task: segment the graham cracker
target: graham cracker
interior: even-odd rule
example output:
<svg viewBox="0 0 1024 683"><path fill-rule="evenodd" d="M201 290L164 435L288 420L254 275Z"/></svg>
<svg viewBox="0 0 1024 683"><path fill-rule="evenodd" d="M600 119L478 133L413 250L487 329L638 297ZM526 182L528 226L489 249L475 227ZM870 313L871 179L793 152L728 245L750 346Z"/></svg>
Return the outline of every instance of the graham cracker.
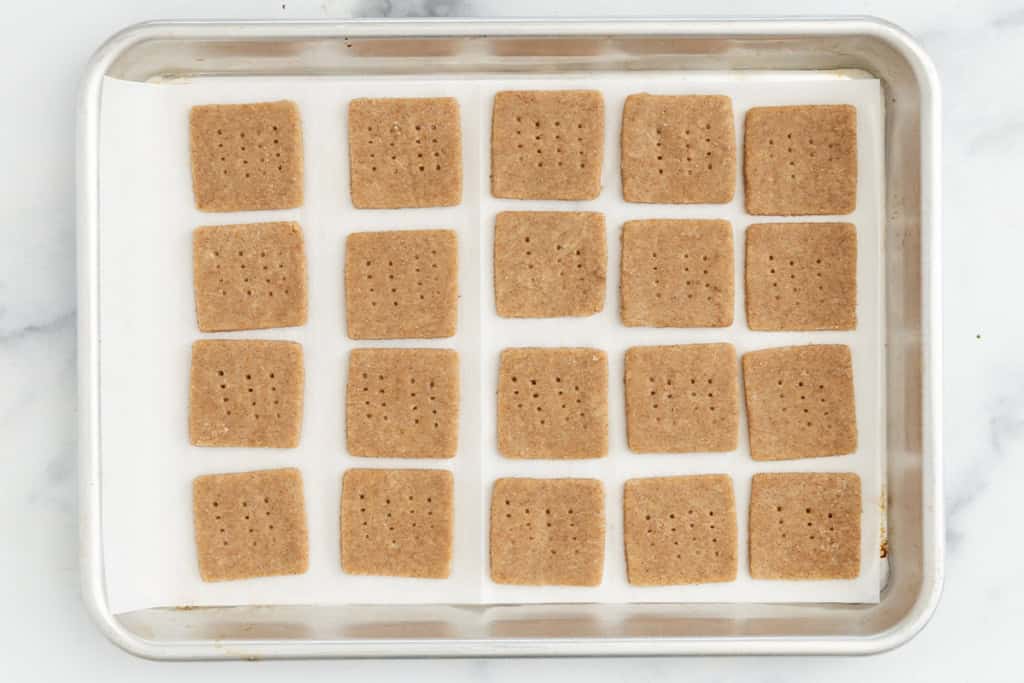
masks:
<svg viewBox="0 0 1024 683"><path fill-rule="evenodd" d="M448 578L450 571L453 536L453 478L451 472L444 470L386 469L350 469L343 475L341 507L341 562L343 571L349 574L430 578Z"/></svg>
<svg viewBox="0 0 1024 683"><path fill-rule="evenodd" d="M628 580L630 584L646 586L708 583L735 581L737 574L737 525L732 478L723 474L630 479L624 485L624 533Z"/></svg>
<svg viewBox="0 0 1024 683"><path fill-rule="evenodd" d="M284 341L229 340L201 340L193 343L191 368L189 430L191 444L198 446L219 446L293 448L298 446L301 433L304 383L303 353L301 344Z"/></svg>
<svg viewBox="0 0 1024 683"><path fill-rule="evenodd" d="M451 230L399 230L395 231L351 233L347 239L345 274L347 328L350 339L442 338L454 336L456 329L458 290L457 234Z"/></svg>
<svg viewBox="0 0 1024 683"><path fill-rule="evenodd" d="M777 223L750 225L746 235L746 306L748 325L754 330L851 330L856 328L856 291L857 239L855 227L849 223Z"/></svg>
<svg viewBox="0 0 1024 683"><path fill-rule="evenodd" d="M455 456L458 440L459 408L459 358L456 351L445 349L355 349L350 353L346 406L346 429L348 451L355 457L449 458Z"/></svg>
<svg viewBox="0 0 1024 683"><path fill-rule="evenodd" d="M625 358L625 380L628 447L635 452L652 453L723 452L735 450L738 444L739 412L737 355L731 343L633 347L627 350Z"/></svg>
<svg viewBox="0 0 1024 683"><path fill-rule="evenodd" d="M356 208L381 209L457 206L462 199L462 150L459 105L455 98L361 98L350 101L348 118L351 201Z"/></svg>
<svg viewBox="0 0 1024 683"><path fill-rule="evenodd" d="M600 194L604 136L604 102L600 92L593 90L553 90L549 91L503 91L494 95L491 146L491 186L494 197L518 199L583 200L594 199Z"/></svg>
<svg viewBox="0 0 1024 683"><path fill-rule="evenodd" d="M242 330L305 325L307 318L307 277L303 235L299 224L294 222L261 223L200 227L193 232L194 291L198 326L202 332Z"/></svg>
<svg viewBox="0 0 1024 683"><path fill-rule="evenodd" d="M807 345L760 350L745 354L742 361L751 452L753 460L778 460L848 454L857 449L857 433L851 353L847 345Z"/></svg>
<svg viewBox="0 0 1024 683"><path fill-rule="evenodd" d="M734 196L736 184L736 146L731 97L715 95L698 95L676 96L636 94L628 96L624 106L621 136L621 170L623 197L628 202L685 204L704 203L729 203Z"/></svg>
<svg viewBox="0 0 1024 683"><path fill-rule="evenodd" d="M501 352L498 388L498 447L502 455L511 458L534 459L572 459L605 457L608 449L608 370L606 353L597 349L583 348L513 348Z"/></svg>
<svg viewBox="0 0 1024 683"><path fill-rule="evenodd" d="M603 573L605 528L604 494L601 482L595 479L553 479L503 478L494 482L491 503L490 548L491 579L498 584L596 586L601 583Z"/></svg>
<svg viewBox="0 0 1024 683"><path fill-rule="evenodd" d="M494 251L494 282L496 307L499 316L511 318L538 318L592 315L604 309L607 254L604 214L592 212L501 212L496 217Z"/></svg>
<svg viewBox="0 0 1024 683"><path fill-rule="evenodd" d="M303 202L303 154L301 121L297 105L289 100L259 103L220 105L204 105L192 107L190 115L191 167L196 206L200 211L215 212L286 209L300 207Z"/></svg>
<svg viewBox="0 0 1024 683"><path fill-rule="evenodd" d="M858 475L850 473L763 473L754 475L752 481L749 524L750 573L756 579L854 579L860 574L861 518L861 483Z"/></svg>
<svg viewBox="0 0 1024 683"><path fill-rule="evenodd" d="M729 327L733 321L734 299L734 255L731 223L723 220L640 220L625 222L622 233L621 276L620 288L622 321L627 326L672 327Z"/></svg>
<svg viewBox="0 0 1024 683"><path fill-rule="evenodd" d="M755 215L842 215L852 213L856 206L857 178L857 127L855 107L848 105L815 105L811 106L757 107L748 110L745 123L744 166L746 211Z"/></svg>
<svg viewBox="0 0 1024 683"><path fill-rule="evenodd" d="M302 477L298 469L279 469L199 476L193 480L193 516L199 571L203 580L207 582L279 575L302 574L308 569L308 541Z"/></svg>

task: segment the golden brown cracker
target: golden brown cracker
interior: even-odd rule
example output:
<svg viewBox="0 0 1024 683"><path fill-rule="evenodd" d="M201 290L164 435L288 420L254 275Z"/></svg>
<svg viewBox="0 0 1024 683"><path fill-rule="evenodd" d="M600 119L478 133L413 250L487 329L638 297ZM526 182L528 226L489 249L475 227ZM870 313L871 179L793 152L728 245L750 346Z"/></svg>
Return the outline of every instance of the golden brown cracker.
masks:
<svg viewBox="0 0 1024 683"><path fill-rule="evenodd" d="M351 202L356 208L381 209L457 206L462 199L462 150L459 105L455 98L361 98L350 101L348 117Z"/></svg>
<svg viewBox="0 0 1024 683"><path fill-rule="evenodd" d="M511 348L501 352L498 388L498 446L502 455L511 458L536 459L572 459L605 457L608 449L608 370L606 354L601 350L586 348Z"/></svg>
<svg viewBox="0 0 1024 683"><path fill-rule="evenodd" d="M672 453L733 451L737 448L739 424L738 367L735 349L730 343L633 347L627 350L625 358L625 380L628 447L637 453Z"/></svg>
<svg viewBox="0 0 1024 683"><path fill-rule="evenodd" d="M288 468L237 473L205 475L193 480L193 511L195 536L200 576L205 582L306 573L308 566L308 542L302 478L298 469Z"/></svg>
<svg viewBox="0 0 1024 683"><path fill-rule="evenodd" d="M451 230L397 230L380 232L363 232L350 234L347 239L345 270L346 308L348 336L353 339L440 338L454 336L456 329L458 293L458 262L456 233Z"/></svg>
<svg viewBox="0 0 1024 683"><path fill-rule="evenodd" d="M197 446L219 446L293 448L298 446L302 423L304 378L302 345L285 341L232 340L200 340L192 345L189 418L190 443Z"/></svg>
<svg viewBox="0 0 1024 683"><path fill-rule="evenodd" d="M629 326L672 327L729 327L733 321L734 299L734 259L732 229L728 220L640 220L625 222L622 231L620 301L623 324Z"/></svg>
<svg viewBox="0 0 1024 683"><path fill-rule="evenodd" d="M595 198L600 194L604 136L604 105L601 93L593 90L552 90L548 91L501 91L494 96L491 144L491 186L494 197L519 199L586 200Z"/></svg>
<svg viewBox="0 0 1024 683"><path fill-rule="evenodd" d="M857 449L857 433L851 353L847 345L807 345L767 349L746 353L742 360L751 454L754 460L777 460L847 454Z"/></svg>
<svg viewBox="0 0 1024 683"><path fill-rule="evenodd" d="M248 224L200 227L193 232L193 261L195 301L198 326L202 332L244 330L305 325L307 318L307 282L306 261L302 230L297 222L273 222Z"/></svg>
<svg viewBox="0 0 1024 683"><path fill-rule="evenodd" d="M709 583L735 581L737 574L737 525L732 479L723 474L630 479L624 486L624 532L628 579L631 584L644 586Z"/></svg>
<svg viewBox="0 0 1024 683"><path fill-rule="evenodd" d="M303 202L303 152L301 122L297 105L291 100L243 104L204 105L192 107L190 114L190 139L192 178L196 206L200 211L217 212L298 208Z"/></svg>
<svg viewBox="0 0 1024 683"><path fill-rule="evenodd" d="M753 475L749 516L750 573L754 579L854 579L860 574L861 518L861 483L858 475L850 473L763 473Z"/></svg>
<svg viewBox="0 0 1024 683"><path fill-rule="evenodd" d="M348 450L353 456L419 458L449 458L455 455L458 442L459 404L459 357L455 351L446 349L355 349L350 353L346 406L346 429Z"/></svg>
<svg viewBox="0 0 1024 683"><path fill-rule="evenodd" d="M748 213L756 215L842 215L852 213L856 207L857 179L857 124L855 107L848 105L812 105L808 106L756 107L747 112L745 125L744 166L746 208Z"/></svg>
<svg viewBox="0 0 1024 683"><path fill-rule="evenodd" d="M553 479L503 478L496 481L493 488L491 506L490 547L491 579L498 584L595 586L601 583L603 573L605 525L603 487L597 479Z"/></svg>
<svg viewBox="0 0 1024 683"><path fill-rule="evenodd" d="M348 574L431 578L448 578L450 571L453 537L453 476L446 470L350 469L343 475L341 507L341 568Z"/></svg>
<svg viewBox="0 0 1024 683"><path fill-rule="evenodd" d="M686 204L703 203L729 203L734 196L736 183L736 148L731 97L716 95L692 95L680 96L636 94L628 96L624 106L621 136L621 170L623 197L628 202Z"/></svg>
<svg viewBox="0 0 1024 683"><path fill-rule="evenodd" d="M590 316L604 308L607 254L604 214L591 212L502 212L496 217L494 251L494 282L496 307L499 316L514 318L540 318L570 316Z"/></svg>

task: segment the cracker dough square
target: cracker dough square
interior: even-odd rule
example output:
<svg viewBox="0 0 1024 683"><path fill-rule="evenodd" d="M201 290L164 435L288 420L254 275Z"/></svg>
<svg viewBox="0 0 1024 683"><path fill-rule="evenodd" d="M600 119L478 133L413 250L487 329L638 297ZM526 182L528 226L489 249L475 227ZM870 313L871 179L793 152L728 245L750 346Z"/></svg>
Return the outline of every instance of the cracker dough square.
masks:
<svg viewBox="0 0 1024 683"><path fill-rule="evenodd" d="M777 223L751 225L746 232L746 307L748 324L752 330L851 330L856 328L857 278L857 239L855 227L849 223Z"/></svg>
<svg viewBox="0 0 1024 683"><path fill-rule="evenodd" d="M735 581L737 574L737 525L732 479L723 474L630 479L624 486L624 531L628 579L631 584L644 586L690 584Z"/></svg>
<svg viewBox="0 0 1024 683"><path fill-rule="evenodd" d="M190 113L190 143L192 179L196 206L200 211L215 212L286 209L300 207L303 202L303 154L301 121L297 105L289 100L260 103L194 106Z"/></svg>
<svg viewBox="0 0 1024 683"><path fill-rule="evenodd" d="M459 359L456 351L445 349L356 349L351 352L348 372L346 420L347 446L351 455L368 457L449 458L455 455L458 442L459 404Z"/></svg>
<svg viewBox="0 0 1024 683"><path fill-rule="evenodd" d="M731 223L723 220L639 220L624 223L622 234L621 277L620 289L622 321L627 326L670 327L728 327L733 323L734 300L734 255Z"/></svg>
<svg viewBox="0 0 1024 683"><path fill-rule="evenodd" d="M361 98L350 101L348 118L351 201L356 208L382 209L454 206L462 202L462 154L459 103L455 98Z"/></svg>
<svg viewBox="0 0 1024 683"><path fill-rule="evenodd" d="M458 262L456 233L451 230L397 230L393 231L352 233L347 238L345 271L346 309L348 336L353 339L441 338L454 336L456 329L458 293Z"/></svg>
<svg viewBox="0 0 1024 683"><path fill-rule="evenodd" d="M633 347L627 350L625 358L625 379L627 430L629 449L639 453L674 453L731 451L737 449L739 424L738 367L736 352L731 343Z"/></svg>
<svg viewBox="0 0 1024 683"><path fill-rule="evenodd" d="M491 504L490 551L491 579L498 584L596 586L601 583L603 573L605 529L604 494L601 482L595 479L553 479L503 478L495 481Z"/></svg>
<svg viewBox="0 0 1024 683"><path fill-rule="evenodd" d="M343 475L341 510L341 561L343 571L350 574L444 579L449 577L453 543L453 478L450 472L443 470L385 469L350 469Z"/></svg>
<svg viewBox="0 0 1024 683"><path fill-rule="evenodd" d="M303 235L299 224L294 222L261 223L200 227L193 232L194 288L198 327L203 332L244 330L305 325L307 318L307 277Z"/></svg>
<svg viewBox="0 0 1024 683"><path fill-rule="evenodd" d="M593 199L600 195L604 134L604 105L601 93L594 90L553 90L549 91L502 91L494 96L491 147L491 186L494 197L518 199L584 200Z"/></svg>
<svg viewBox="0 0 1024 683"><path fill-rule="evenodd" d="M748 110L745 123L744 164L746 211L754 215L843 215L852 213L856 207L857 179L857 124L855 107L848 105L814 105L810 106L757 107Z"/></svg>
<svg viewBox="0 0 1024 683"><path fill-rule="evenodd" d="M848 454L857 449L857 433L851 353L847 345L807 345L760 350L745 354L742 361L751 452L753 460L778 460Z"/></svg>
<svg viewBox="0 0 1024 683"><path fill-rule="evenodd" d="M572 459L605 457L608 449L608 370L606 354L601 350L586 348L511 348L501 352L498 391L498 449L505 457L527 459Z"/></svg>
<svg viewBox="0 0 1024 683"><path fill-rule="evenodd" d="M192 349L189 419L190 442L197 446L294 448L299 444L302 422L304 377L302 345L293 342L245 340L203 340L194 342Z"/></svg>
<svg viewBox="0 0 1024 683"><path fill-rule="evenodd" d="M753 579L854 579L860 574L861 520L861 483L858 475L850 473L764 473L754 475L752 481L749 524L750 532L750 571Z"/></svg>
<svg viewBox="0 0 1024 683"><path fill-rule="evenodd" d="M730 202L734 196L736 183L736 148L731 97L715 95L694 95L678 96L635 94L627 97L624 107L621 137L621 170L623 195L626 202L682 204L708 203L719 204Z"/></svg>
<svg viewBox="0 0 1024 683"><path fill-rule="evenodd" d="M497 315L510 318L540 318L593 315L604 308L607 255L604 214L591 212L501 212L496 218L494 252L494 280Z"/></svg>
<svg viewBox="0 0 1024 683"><path fill-rule="evenodd" d="M298 469L288 468L237 473L205 475L193 480L193 519L199 569L202 579L209 582L279 575L304 574L308 567L308 542L302 478Z"/></svg>

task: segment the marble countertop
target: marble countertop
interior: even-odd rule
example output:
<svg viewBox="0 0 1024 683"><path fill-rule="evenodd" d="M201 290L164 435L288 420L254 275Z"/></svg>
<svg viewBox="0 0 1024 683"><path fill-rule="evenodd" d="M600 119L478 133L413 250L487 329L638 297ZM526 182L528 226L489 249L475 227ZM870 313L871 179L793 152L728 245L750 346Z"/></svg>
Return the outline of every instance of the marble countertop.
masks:
<svg viewBox="0 0 1024 683"><path fill-rule="evenodd" d="M917 638L893 653L858 659L821 658L343 662L336 661L178 664L147 662L127 655L105 640L88 618L79 596L77 563L74 161L75 94L85 63L96 46L117 29L142 20L162 18L338 18L354 16L665 16L685 11L688 15L765 14L765 4L752 0L732 2L655 0L516 0L450 0L401 3L397 0L156 0L147 4L123 0L83 3L41 0L5 6L0 52L8 66L0 77L7 98L0 112L0 187L5 191L0 207L0 420L0 533L5 547L0 559L0 644L8 680L174 680L185 674L195 680L262 680L285 676L314 680L536 680L638 681L682 678L689 680L1015 680L1019 625L1024 613L1024 548L1020 543L1019 489L1024 478L1024 439L1024 315L1018 301L1006 295L1021 288L1016 276L1024 241L1017 198L1024 138L1024 11L1015 0L909 0L905 2L780 0L770 5L773 15L872 14L898 23L915 35L937 64L944 91L945 440L948 524L945 595L932 622Z"/></svg>

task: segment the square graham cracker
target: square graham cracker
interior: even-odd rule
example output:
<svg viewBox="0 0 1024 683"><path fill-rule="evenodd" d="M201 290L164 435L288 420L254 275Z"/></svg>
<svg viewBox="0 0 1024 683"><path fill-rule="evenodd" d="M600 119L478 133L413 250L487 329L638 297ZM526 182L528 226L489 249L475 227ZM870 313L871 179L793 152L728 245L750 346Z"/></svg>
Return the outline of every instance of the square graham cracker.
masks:
<svg viewBox="0 0 1024 683"><path fill-rule="evenodd" d="M491 147L491 186L494 197L517 199L579 200L595 199L600 193L604 137L604 102L600 92L592 90L553 90L549 91L501 91L494 96Z"/></svg>
<svg viewBox="0 0 1024 683"><path fill-rule="evenodd" d="M190 443L197 446L291 448L298 447L302 425L304 378L303 353L301 344L284 341L227 340L199 340L192 345L189 420Z"/></svg>
<svg viewBox="0 0 1024 683"><path fill-rule="evenodd" d="M193 232L193 260L195 301L198 327L204 332L244 330L305 325L307 318L307 274L303 235L299 224L292 222L261 223L200 227Z"/></svg>
<svg viewBox="0 0 1024 683"><path fill-rule="evenodd" d="M199 571L203 580L208 582L278 575L303 574L308 569L308 539L302 477L298 469L288 468L237 473L205 475L193 480L193 516Z"/></svg>
<svg viewBox="0 0 1024 683"><path fill-rule="evenodd" d="M623 198L628 202L683 204L708 203L720 204L730 202L735 194L736 180L736 144L731 97L715 95L696 95L678 96L635 94L627 97L624 107L621 137L621 171Z"/></svg>
<svg viewBox="0 0 1024 683"><path fill-rule="evenodd" d="M289 101L193 106L190 113L190 147L193 188L196 206L200 211L217 212L287 209L299 207L303 202L303 147L300 115L296 103Z"/></svg>
<svg viewBox="0 0 1024 683"><path fill-rule="evenodd" d="M622 231L620 301L622 321L627 326L670 327L727 327L732 324L734 313L734 255L731 223L723 220L640 220L625 222Z"/></svg>
<svg viewBox="0 0 1024 683"><path fill-rule="evenodd" d="M746 258L745 269L747 322L752 330L851 330L856 328L857 278L857 237L855 227L849 223L777 223L751 225L746 232Z"/></svg>
<svg viewBox="0 0 1024 683"><path fill-rule="evenodd" d="M778 460L848 454L857 449L857 433L851 353L847 345L806 345L759 350L744 354L742 361L751 452L753 460Z"/></svg>
<svg viewBox="0 0 1024 683"><path fill-rule="evenodd" d="M428 578L447 578L450 573L453 538L453 475L445 470L383 469L350 469L343 474L341 508L341 562L343 571L350 574Z"/></svg>
<svg viewBox="0 0 1024 683"><path fill-rule="evenodd" d="M595 479L554 479L505 478L495 481L492 493L490 528L490 560L492 581L498 584L596 586L602 581L604 558L605 532L604 492L601 482Z"/></svg>
<svg viewBox="0 0 1024 683"><path fill-rule="evenodd" d="M456 232L450 230L397 230L393 231L352 233L347 237L345 271L346 309L348 336L353 339L441 338L454 336L456 330L458 291L458 261Z"/></svg>
<svg viewBox="0 0 1024 683"><path fill-rule="evenodd" d="M645 586L691 584L735 581L737 574L737 524L732 478L723 474L630 479L624 485L624 533L628 580L630 584Z"/></svg>
<svg viewBox="0 0 1024 683"><path fill-rule="evenodd" d="M449 458L455 456L458 440L459 410L459 358L456 351L445 349L354 349L350 355L347 386L346 415L347 448L352 455L367 457Z"/></svg>
<svg viewBox="0 0 1024 683"><path fill-rule="evenodd" d="M845 215L855 211L857 187L857 132L855 107L848 105L813 105L809 106L758 107L748 110L745 122L744 167L746 211L754 215Z"/></svg>
<svg viewBox="0 0 1024 683"><path fill-rule="evenodd" d="M749 516L750 573L753 579L854 579L860 574L861 538L861 482L858 475L850 473L763 473L753 475Z"/></svg>
<svg viewBox="0 0 1024 683"><path fill-rule="evenodd" d="M603 351L587 348L511 348L501 352L498 388L498 447L503 456L519 459L575 459L604 457L608 450L608 371L607 356Z"/></svg>
<svg viewBox="0 0 1024 683"><path fill-rule="evenodd" d="M625 380L628 448L637 453L729 452L737 448L739 425L738 366L736 352L731 343L633 347L627 350L625 357Z"/></svg>
<svg viewBox="0 0 1024 683"><path fill-rule="evenodd" d="M497 215L495 226L494 259L494 276L495 298L498 315L507 318L539 318L593 315L604 308L607 261L607 251L604 214L591 212L502 212Z"/></svg>
<svg viewBox="0 0 1024 683"><path fill-rule="evenodd" d="M348 132L351 198L355 208L370 209L421 208L459 205L462 198L462 150L459 105L455 98L361 98L350 101L348 119Z"/></svg>

